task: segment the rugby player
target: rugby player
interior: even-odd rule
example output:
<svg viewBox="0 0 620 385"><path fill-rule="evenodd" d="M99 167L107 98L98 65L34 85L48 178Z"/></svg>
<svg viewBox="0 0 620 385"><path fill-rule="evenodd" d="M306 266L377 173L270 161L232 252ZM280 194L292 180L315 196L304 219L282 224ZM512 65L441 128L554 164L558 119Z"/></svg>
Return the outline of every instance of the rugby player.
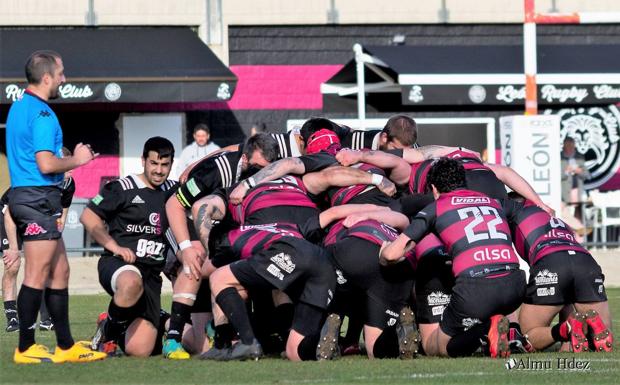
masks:
<svg viewBox="0 0 620 385"><path fill-rule="evenodd" d="M519 269L518 259L513 250L510 232L502 206L498 201L478 192L466 189L465 168L454 159L441 158L431 167L427 179L432 189L435 201L419 212L411 221L411 225L394 241L385 245L380 252L380 262L385 263L395 263L402 259L405 252L431 232L435 233L446 247L453 260L452 269L456 279L451 299L444 311L439 326L431 335L429 343L425 348L426 354L455 357L470 354L480 347L480 338L487 334L489 341L489 349L492 357L505 356L510 354L508 342L509 322L505 316L516 310L521 303L525 290L524 272Z"/></svg>
<svg viewBox="0 0 620 385"><path fill-rule="evenodd" d="M160 274L164 266L167 249L166 233L168 222L165 213L165 202L174 191L176 183L167 179L171 169L174 155L174 147L170 141L161 137L152 137L145 142L142 155L143 172L110 182L103 186L99 194L90 201L80 219L87 231L105 249L98 263L99 282L111 298L106 317L99 325L91 343L92 348L113 351L113 345L105 342L116 342L127 355L145 357L161 352L161 341L163 328L160 324L160 297L162 281Z"/></svg>

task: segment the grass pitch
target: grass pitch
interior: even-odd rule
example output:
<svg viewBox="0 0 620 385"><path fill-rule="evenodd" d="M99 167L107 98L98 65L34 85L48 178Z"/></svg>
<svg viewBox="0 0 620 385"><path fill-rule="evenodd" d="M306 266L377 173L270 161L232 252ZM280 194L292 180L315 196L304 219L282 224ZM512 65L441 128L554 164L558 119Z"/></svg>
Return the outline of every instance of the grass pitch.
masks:
<svg viewBox="0 0 620 385"><path fill-rule="evenodd" d="M12 354L17 342L17 333L5 333L4 318L0 324L0 384L11 384L213 384L390 384L543 384L618 384L620 380L620 362L619 343L615 343L616 352L609 354L594 353L580 354L541 353L512 356L514 368L507 370L507 361L503 359L477 358L445 359L422 357L412 361L388 360L377 360L371 361L361 357L348 357L332 362L312 362L294 363L279 359L265 359L258 362L233 362L219 363L196 360L182 361L171 361L158 357L143 359L124 357L87 364L71 364L15 365L12 360ZM76 339L88 339L94 331L95 320L100 311L106 308L109 298L106 294L86 296L71 296L70 308L73 334ZM614 320L620 319L620 289L608 289L608 295ZM37 331L37 342L53 347L54 333ZM570 369L576 366L585 366L587 362L588 370ZM169 308L170 297L166 297L164 307Z"/></svg>

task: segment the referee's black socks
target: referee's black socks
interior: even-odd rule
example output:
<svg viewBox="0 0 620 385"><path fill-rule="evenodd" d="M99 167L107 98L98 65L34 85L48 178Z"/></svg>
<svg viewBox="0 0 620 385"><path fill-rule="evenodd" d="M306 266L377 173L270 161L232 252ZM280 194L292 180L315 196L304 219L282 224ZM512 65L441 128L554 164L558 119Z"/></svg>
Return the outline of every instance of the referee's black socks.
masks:
<svg viewBox="0 0 620 385"><path fill-rule="evenodd" d="M56 289L46 288L45 293L45 301L47 305L47 309L51 318L54 323L54 328L56 335L58 346L62 349L67 349L73 346L74 342L70 331L68 301L68 288Z"/></svg>
<svg viewBox="0 0 620 385"><path fill-rule="evenodd" d="M220 307L232 325L239 335L242 343L247 345L251 345L255 338L251 325L244 301L234 287L229 287L222 290L215 298L216 302Z"/></svg>
<svg viewBox="0 0 620 385"><path fill-rule="evenodd" d="M18 316L20 320L20 328L18 349L22 353L35 343L35 335L37 316L42 299L43 290L32 288L23 284L22 284L17 300L17 304Z"/></svg>

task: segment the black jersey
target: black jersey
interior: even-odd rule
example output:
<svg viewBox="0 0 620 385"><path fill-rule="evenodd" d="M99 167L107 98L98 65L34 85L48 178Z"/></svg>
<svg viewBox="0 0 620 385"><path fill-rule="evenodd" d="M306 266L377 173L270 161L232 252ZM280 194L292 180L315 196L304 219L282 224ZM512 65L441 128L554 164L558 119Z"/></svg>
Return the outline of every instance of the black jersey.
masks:
<svg viewBox="0 0 620 385"><path fill-rule="evenodd" d="M163 268L168 245L166 232L168 228L168 223L165 211L165 203L174 191L176 187L176 182L168 180L157 189L151 189L136 175L131 175L124 178L110 182L103 186L99 194L90 201L87 207L94 212L107 223L109 234L120 246L132 249L137 256L135 264ZM110 250L105 250L103 255L111 255Z"/></svg>
<svg viewBox="0 0 620 385"><path fill-rule="evenodd" d="M177 199L184 208L190 209L196 201L210 194L218 188L228 188L235 184L240 180L242 171L242 161L241 163L242 150L230 152L224 152L216 156L205 158L193 167L186 182L180 185L176 193Z"/></svg>
<svg viewBox="0 0 620 385"><path fill-rule="evenodd" d="M301 155L301 153L299 149L293 132L288 132L286 133L272 133L271 136L277 141L279 150L279 157L282 158L293 157L297 157Z"/></svg>
<svg viewBox="0 0 620 385"><path fill-rule="evenodd" d="M368 149L375 150L379 149L379 141L382 130L351 130L341 139L341 143L343 148L350 148L354 150Z"/></svg>

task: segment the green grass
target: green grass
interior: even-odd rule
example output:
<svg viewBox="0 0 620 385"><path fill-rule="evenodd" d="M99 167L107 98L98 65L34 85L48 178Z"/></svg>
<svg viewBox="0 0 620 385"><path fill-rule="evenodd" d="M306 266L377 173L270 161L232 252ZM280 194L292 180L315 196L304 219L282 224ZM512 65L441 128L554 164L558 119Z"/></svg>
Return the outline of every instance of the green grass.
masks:
<svg viewBox="0 0 620 385"><path fill-rule="evenodd" d="M475 384L618 384L620 376L620 353L603 354L593 353L575 355L567 353L542 353L527 355L513 355L517 359L551 360L553 369L544 371L508 370L504 367L505 361L486 358L443 359L423 357L412 361L388 360L370 361L362 357L346 358L331 362L314 362L294 363L279 359L265 359L258 362L242 362L218 363L195 360L180 362L169 361L160 357L141 359L123 357L89 364L76 364L19 366L12 363L12 353L17 343L17 333L4 333L4 319L0 336L0 383L21 384L188 384L208 384L212 383L233 384L243 383L262 384L376 384L446 384L450 383ZM73 334L78 339L87 339L94 330L94 322L99 312L107 307L108 297L103 295L71 297L71 317ZM590 361L590 372L559 370L555 366L558 358L576 359L580 361ZM620 318L620 289L609 289L608 294L613 315L616 320ZM37 332L38 341L52 347L54 343L53 333ZM167 297L164 302L167 308L171 298Z"/></svg>

